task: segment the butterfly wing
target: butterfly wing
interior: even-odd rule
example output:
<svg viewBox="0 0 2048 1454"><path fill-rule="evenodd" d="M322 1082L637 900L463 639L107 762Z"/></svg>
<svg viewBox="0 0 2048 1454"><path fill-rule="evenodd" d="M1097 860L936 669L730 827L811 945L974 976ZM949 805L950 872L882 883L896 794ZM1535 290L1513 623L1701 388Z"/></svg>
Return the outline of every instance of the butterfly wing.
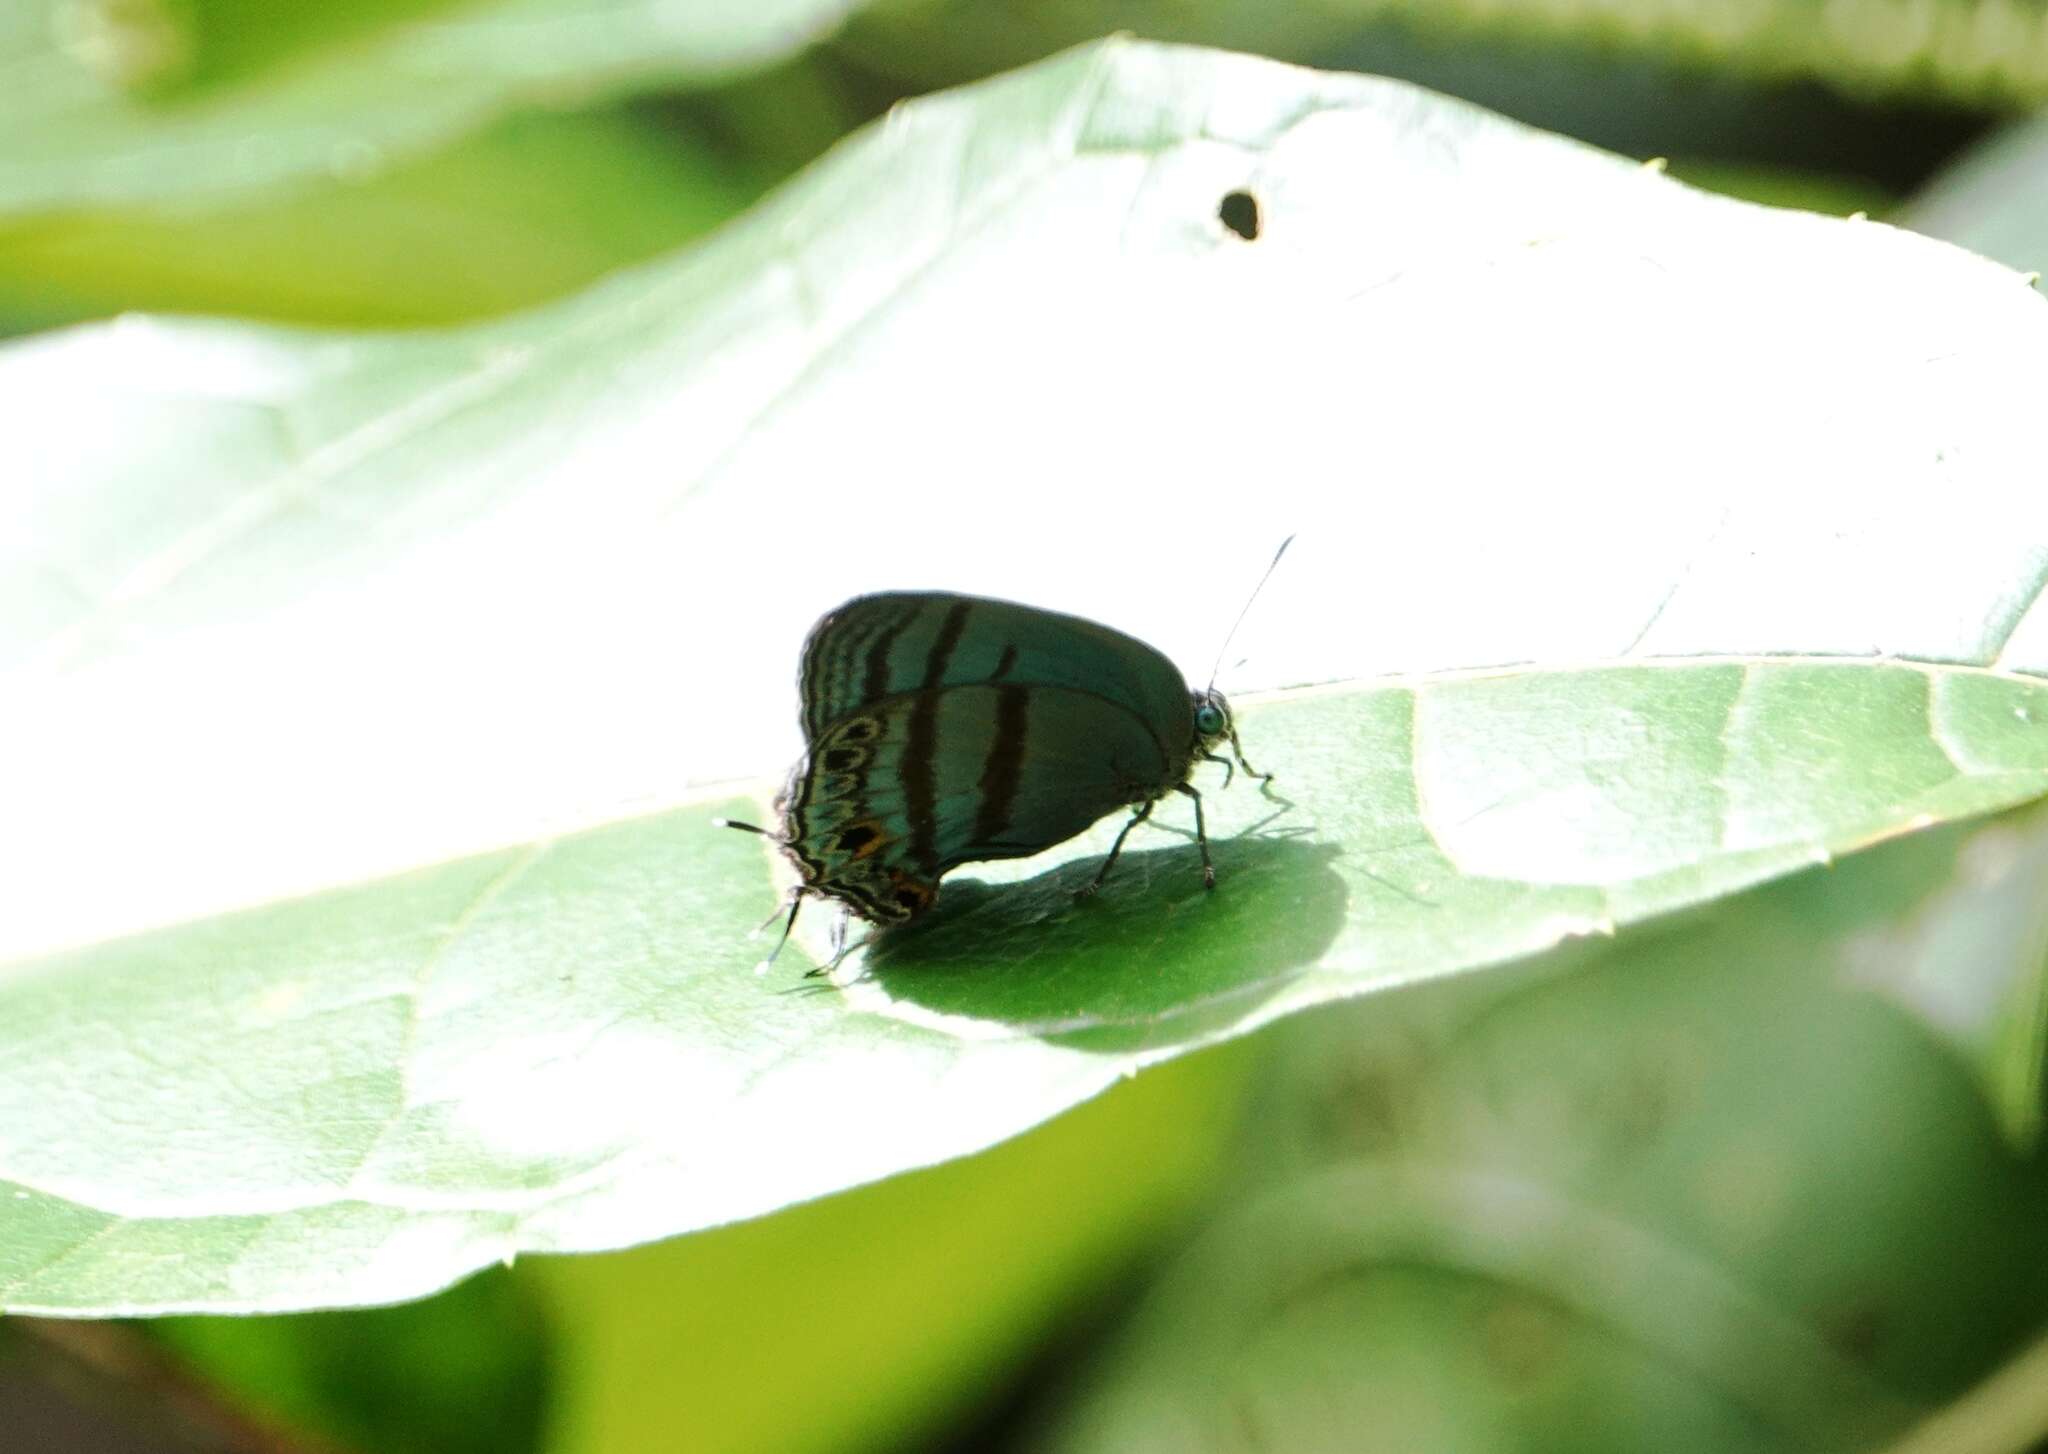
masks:
<svg viewBox="0 0 2048 1454"><path fill-rule="evenodd" d="M1170 660L1151 646L1097 622L1014 603L947 593L900 592L860 596L824 616L811 631L802 654L799 682L806 742L815 746L836 722L862 709L906 693L977 684L1008 684L1089 692L1125 708L1176 751L1192 738L1192 709L1186 680Z"/></svg>
<svg viewBox="0 0 2048 1454"><path fill-rule="evenodd" d="M1131 709L1096 692L998 681L910 692L875 702L832 725L814 746L785 803L785 842L808 882L879 921L908 919L932 902L941 874L963 862L1031 855L1077 834L1121 805L1155 796L1185 770L1185 749L1176 754Z"/></svg>

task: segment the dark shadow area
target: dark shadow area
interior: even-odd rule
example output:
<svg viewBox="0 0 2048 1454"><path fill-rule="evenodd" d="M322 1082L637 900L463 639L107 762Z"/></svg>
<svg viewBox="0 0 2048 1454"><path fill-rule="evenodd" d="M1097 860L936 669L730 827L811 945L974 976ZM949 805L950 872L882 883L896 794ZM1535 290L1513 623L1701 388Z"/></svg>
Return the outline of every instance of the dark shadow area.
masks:
<svg viewBox="0 0 2048 1454"><path fill-rule="evenodd" d="M1865 179L1890 192L1905 193L1915 188L1997 119L1997 108L1873 88L1866 92L1797 76L1770 77L1643 51L1578 44L1565 37L1537 45L1476 37L1434 36L1397 24L1365 28L1314 63L1405 79L1627 156L1798 170Z"/></svg>
<svg viewBox="0 0 2048 1454"><path fill-rule="evenodd" d="M925 919L876 937L868 949L866 975L897 1000L934 1011L995 1021L1076 1047L1119 1052L1180 1041L1237 1022L1325 953L1345 921L1349 889L1330 866L1336 851L1282 831L1211 841L1218 885L1206 892L1193 845L1125 852L1099 893L1081 901L1074 896L1100 868L1099 856L1073 861L1024 882L997 885L963 876L947 880L938 906Z"/></svg>

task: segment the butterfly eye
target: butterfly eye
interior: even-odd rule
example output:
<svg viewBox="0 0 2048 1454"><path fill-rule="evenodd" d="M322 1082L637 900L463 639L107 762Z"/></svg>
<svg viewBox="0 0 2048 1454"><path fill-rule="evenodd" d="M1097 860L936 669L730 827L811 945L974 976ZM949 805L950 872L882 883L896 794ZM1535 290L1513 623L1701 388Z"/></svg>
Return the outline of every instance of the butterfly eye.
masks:
<svg viewBox="0 0 2048 1454"><path fill-rule="evenodd" d="M1225 730L1226 722L1222 709L1213 703L1205 703L1195 713L1195 724L1198 732L1205 737L1217 736Z"/></svg>

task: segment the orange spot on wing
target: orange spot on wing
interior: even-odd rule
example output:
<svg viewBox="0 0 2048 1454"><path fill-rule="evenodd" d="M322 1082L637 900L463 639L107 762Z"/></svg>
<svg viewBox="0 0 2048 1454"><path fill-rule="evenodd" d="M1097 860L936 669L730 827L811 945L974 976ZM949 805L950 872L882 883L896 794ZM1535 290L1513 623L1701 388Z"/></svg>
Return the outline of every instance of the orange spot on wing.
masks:
<svg viewBox="0 0 2048 1454"><path fill-rule="evenodd" d="M889 874L893 898L911 917L928 909L936 896L936 886L911 878L902 869L892 869Z"/></svg>
<svg viewBox="0 0 2048 1454"><path fill-rule="evenodd" d="M837 847L857 860L870 857L893 841L883 831L880 823L873 819L863 819L846 825L838 830Z"/></svg>

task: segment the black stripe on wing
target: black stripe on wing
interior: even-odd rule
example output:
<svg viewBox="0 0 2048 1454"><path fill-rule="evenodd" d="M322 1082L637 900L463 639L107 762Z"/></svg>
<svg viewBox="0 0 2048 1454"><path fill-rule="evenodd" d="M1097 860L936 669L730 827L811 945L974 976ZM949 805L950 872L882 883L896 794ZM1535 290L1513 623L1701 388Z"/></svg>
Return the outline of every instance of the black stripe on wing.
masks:
<svg viewBox="0 0 2048 1454"><path fill-rule="evenodd" d="M930 877L937 877L939 859L936 845L935 776L937 718L942 695L939 689L974 606L962 597L950 603L936 639L926 656L920 689L909 717L909 737L903 765L905 806L913 831L909 851L913 861Z"/></svg>
<svg viewBox="0 0 2048 1454"><path fill-rule="evenodd" d="M915 621L923 602L921 597L894 594L857 598L821 618L807 638L801 657L799 680L802 725L807 742L815 742L834 722L889 694L890 656L896 638Z"/></svg>
<svg viewBox="0 0 2048 1454"><path fill-rule="evenodd" d="M1029 689L1008 684L997 689L996 729L979 778L980 798L974 833L977 842L996 843L1010 826L1027 745Z"/></svg>

